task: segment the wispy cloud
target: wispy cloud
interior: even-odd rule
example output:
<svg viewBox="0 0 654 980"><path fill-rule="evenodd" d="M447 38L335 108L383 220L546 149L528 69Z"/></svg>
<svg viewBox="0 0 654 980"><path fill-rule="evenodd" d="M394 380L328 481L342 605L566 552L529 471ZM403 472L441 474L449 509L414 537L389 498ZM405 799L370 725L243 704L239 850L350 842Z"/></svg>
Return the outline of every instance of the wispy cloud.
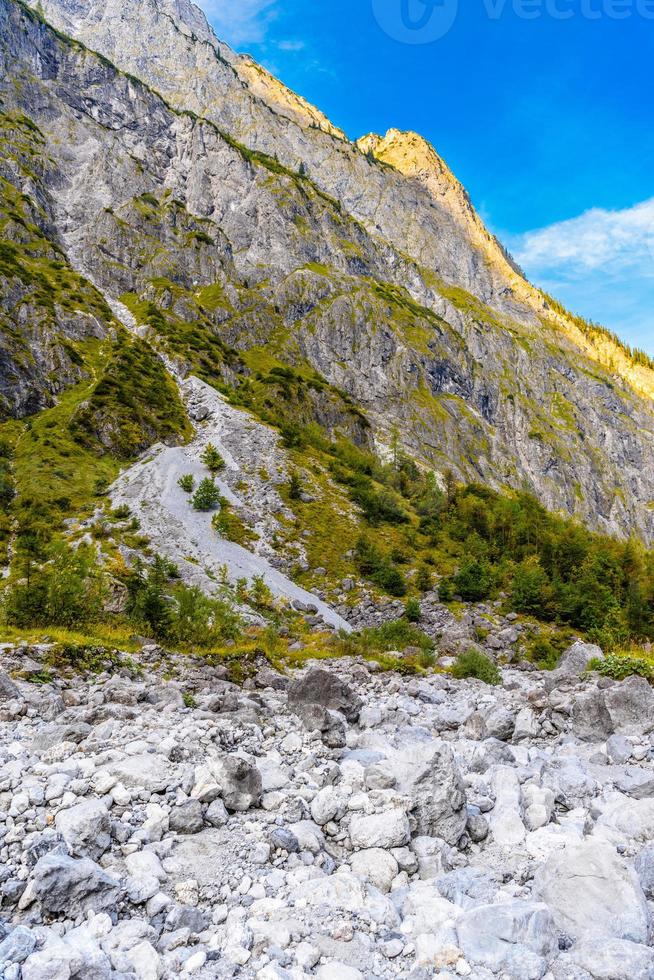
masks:
<svg viewBox="0 0 654 980"><path fill-rule="evenodd" d="M612 211L598 208L592 209L577 217L517 236L511 244L518 260L528 268L536 268L542 271L559 271L563 274L572 275L602 268L611 274L623 269L641 269L642 274L654 277L654 197L628 209Z"/></svg>
<svg viewBox="0 0 654 980"><path fill-rule="evenodd" d="M634 345L654 351L654 197L630 208L620 210L592 209L577 217L516 236L509 236L507 244L531 280L562 300L570 309L608 326Z"/></svg>
<svg viewBox="0 0 654 980"><path fill-rule="evenodd" d="M250 44L259 44L264 41L271 25L277 16L277 0L197 0L211 22L219 37L235 47Z"/></svg>
<svg viewBox="0 0 654 980"><path fill-rule="evenodd" d="M298 40L281 40L276 45L281 51L294 52L302 51L306 46L304 41Z"/></svg>

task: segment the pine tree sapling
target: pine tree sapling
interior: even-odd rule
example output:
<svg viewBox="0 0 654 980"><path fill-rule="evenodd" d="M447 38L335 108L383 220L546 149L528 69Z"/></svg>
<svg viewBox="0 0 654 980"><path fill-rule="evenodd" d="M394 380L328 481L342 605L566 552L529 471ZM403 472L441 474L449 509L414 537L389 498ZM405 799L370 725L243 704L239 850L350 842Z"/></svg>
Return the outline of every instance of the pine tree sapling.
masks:
<svg viewBox="0 0 654 980"><path fill-rule="evenodd" d="M184 492L188 493L192 493L194 489L195 485L195 480L193 474L183 474L178 480L178 485Z"/></svg>
<svg viewBox="0 0 654 980"><path fill-rule="evenodd" d="M195 510L205 512L213 510L219 506L221 497L220 491L212 478L204 478L200 483L192 498L192 505Z"/></svg>
<svg viewBox="0 0 654 980"><path fill-rule="evenodd" d="M212 443L208 443L201 454L201 460L213 475L219 472L225 468L225 461L217 449Z"/></svg>
<svg viewBox="0 0 654 980"><path fill-rule="evenodd" d="M423 564L418 567L415 582L417 588L423 593L429 592L433 587L433 577L429 568Z"/></svg>
<svg viewBox="0 0 654 980"><path fill-rule="evenodd" d="M301 499L303 488L299 474L296 471L290 474L289 485L289 498L292 500L297 500Z"/></svg>
<svg viewBox="0 0 654 980"><path fill-rule="evenodd" d="M419 622L421 618L421 609L419 601L415 598L411 598L406 601L404 615L408 622L413 623Z"/></svg>

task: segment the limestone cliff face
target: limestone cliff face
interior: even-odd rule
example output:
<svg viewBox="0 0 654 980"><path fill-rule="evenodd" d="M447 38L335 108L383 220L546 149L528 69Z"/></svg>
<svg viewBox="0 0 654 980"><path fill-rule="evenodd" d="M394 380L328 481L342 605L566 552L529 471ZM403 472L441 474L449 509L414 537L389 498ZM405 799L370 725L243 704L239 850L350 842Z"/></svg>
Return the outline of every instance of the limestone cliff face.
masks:
<svg viewBox="0 0 654 980"><path fill-rule="evenodd" d="M319 113L248 59L237 56L215 38L202 13L192 3L167 0L142 0L127 5L120 0L30 0L59 29L105 55L120 68L137 76L163 95L174 107L192 111L210 120L249 148L269 154L294 171L302 167L319 187L334 198L374 236L381 236L398 249L447 281L461 286L504 310L535 322L538 313L545 310L542 298L537 299L537 308L516 304L499 247L494 261L488 262L489 241L474 242L443 196L413 173L378 164L348 140Z"/></svg>
<svg viewBox="0 0 654 980"><path fill-rule="evenodd" d="M552 317L479 220L464 191L434 150L417 136L393 133L351 145L308 105L215 40L199 10L188 3L46 0L45 13L59 30L102 52L103 58L55 33L38 15L13 0L0 0L0 94L4 112L24 115L40 135L49 164L37 190L26 173L15 180L17 191L33 202L48 198L49 234L76 275L120 310L127 305L153 345L189 364L191 347L212 338L225 349L313 368L367 414L377 443L388 443L397 431L407 448L427 464L500 487L530 487L548 507L574 513L596 527L622 534L634 530L654 539L654 414L651 401L601 365Z"/></svg>
<svg viewBox="0 0 654 980"><path fill-rule="evenodd" d="M365 137L354 145L317 110L248 58L236 54L216 38L201 11L188 0L140 0L134 3L111 0L27 0L55 26L111 59L118 67L143 79L177 108L190 110L206 117L249 148L269 154L294 171L301 167L317 185L334 198L375 237L382 236L402 253L452 285L462 287L503 314L536 326L552 325L592 359L622 376L641 393L654 397L654 372L630 360L609 338L588 337L572 319L550 308L542 294L527 282L477 216L465 192L433 148L418 135L390 130L386 137Z"/></svg>

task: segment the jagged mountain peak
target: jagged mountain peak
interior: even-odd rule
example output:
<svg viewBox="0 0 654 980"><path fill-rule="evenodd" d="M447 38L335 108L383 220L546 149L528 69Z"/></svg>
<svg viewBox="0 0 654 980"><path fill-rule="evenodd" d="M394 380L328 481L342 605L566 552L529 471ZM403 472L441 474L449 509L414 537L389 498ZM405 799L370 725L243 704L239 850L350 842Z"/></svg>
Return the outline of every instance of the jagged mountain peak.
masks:
<svg viewBox="0 0 654 980"><path fill-rule="evenodd" d="M511 262L502 246L486 228L472 205L469 193L431 143L419 133L390 128L384 137L373 133L359 139L356 144L363 153L393 168L406 177L420 181L438 205L445 208L460 225L470 240L471 244L483 251L490 263L496 267L523 299L533 299L521 273Z"/></svg>
<svg viewBox="0 0 654 980"><path fill-rule="evenodd" d="M391 127L384 136L374 133L367 134L358 140L357 144L363 153L370 153L376 158L391 165L407 176L429 176L438 173L446 183L457 187L462 193L466 194L463 187L429 141L415 131L404 131Z"/></svg>

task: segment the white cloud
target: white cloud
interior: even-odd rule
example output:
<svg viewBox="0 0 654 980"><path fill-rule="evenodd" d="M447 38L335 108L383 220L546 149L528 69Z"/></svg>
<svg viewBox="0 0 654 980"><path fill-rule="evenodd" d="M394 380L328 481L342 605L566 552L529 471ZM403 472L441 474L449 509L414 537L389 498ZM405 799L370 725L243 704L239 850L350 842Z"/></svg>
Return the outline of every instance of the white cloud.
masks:
<svg viewBox="0 0 654 980"><path fill-rule="evenodd" d="M627 209L614 211L594 208L577 217L517 236L510 243L517 260L528 270L560 274L566 277L601 269L611 275L622 270L640 270L643 275L654 276L654 198Z"/></svg>
<svg viewBox="0 0 654 980"><path fill-rule="evenodd" d="M509 236L507 244L531 281L547 290L572 310L611 328L630 343L654 353L654 197L630 208L614 211L594 208L577 217L516 236Z"/></svg>
<svg viewBox="0 0 654 980"><path fill-rule="evenodd" d="M296 52L304 50L305 46L305 42L300 40L282 40L275 45L282 51L291 52Z"/></svg>
<svg viewBox="0 0 654 980"><path fill-rule="evenodd" d="M197 0L212 24L219 38L234 46L261 43L265 38L270 25L277 15L277 0Z"/></svg>

